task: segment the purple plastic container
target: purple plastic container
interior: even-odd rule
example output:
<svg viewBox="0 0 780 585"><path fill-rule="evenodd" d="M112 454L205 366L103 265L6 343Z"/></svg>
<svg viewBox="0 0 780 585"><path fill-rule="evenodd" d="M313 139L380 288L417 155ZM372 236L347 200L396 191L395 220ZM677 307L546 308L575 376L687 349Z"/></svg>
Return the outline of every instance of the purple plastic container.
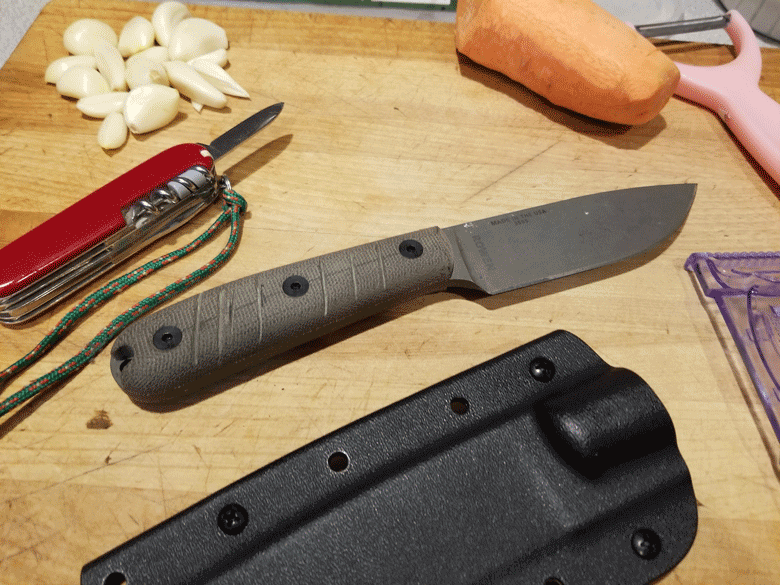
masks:
<svg viewBox="0 0 780 585"><path fill-rule="evenodd" d="M715 301L738 348L777 438L780 442L780 336L780 252L745 253L694 253L687 260L684 267L694 274L703 294Z"/></svg>

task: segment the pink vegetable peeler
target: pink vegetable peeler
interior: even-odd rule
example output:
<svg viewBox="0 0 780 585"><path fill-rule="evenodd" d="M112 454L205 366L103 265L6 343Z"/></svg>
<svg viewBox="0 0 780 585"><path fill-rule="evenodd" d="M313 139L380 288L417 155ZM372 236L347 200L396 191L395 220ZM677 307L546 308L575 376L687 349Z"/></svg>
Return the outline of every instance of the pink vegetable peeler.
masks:
<svg viewBox="0 0 780 585"><path fill-rule="evenodd" d="M724 28L734 44L737 55L733 61L719 66L697 66L675 63L681 72L681 79L675 92L678 96L704 106L718 114L743 146L773 179L780 185L780 104L761 91L758 85L762 68L762 58L756 38L748 22L736 11L732 10L721 16L668 23L635 26L636 31L646 37L666 36L687 32Z"/></svg>

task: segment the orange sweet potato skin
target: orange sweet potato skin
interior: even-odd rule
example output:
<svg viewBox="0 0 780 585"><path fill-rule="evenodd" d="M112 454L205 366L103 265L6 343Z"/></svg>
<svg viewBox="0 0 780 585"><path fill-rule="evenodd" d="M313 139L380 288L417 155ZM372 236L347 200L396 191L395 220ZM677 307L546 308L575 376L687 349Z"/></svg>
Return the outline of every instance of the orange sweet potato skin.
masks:
<svg viewBox="0 0 780 585"><path fill-rule="evenodd" d="M653 119L668 102L679 82L680 72L669 58L629 26L589 0L458 0L456 19L456 46L459 51L477 63L504 74L557 105L597 119L628 125L639 125Z"/></svg>

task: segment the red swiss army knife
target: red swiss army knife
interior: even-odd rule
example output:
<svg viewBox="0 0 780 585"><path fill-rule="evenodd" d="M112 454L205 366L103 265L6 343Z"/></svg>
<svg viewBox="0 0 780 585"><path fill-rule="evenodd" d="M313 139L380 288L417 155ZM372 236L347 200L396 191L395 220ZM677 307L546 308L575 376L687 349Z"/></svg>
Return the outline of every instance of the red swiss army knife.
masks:
<svg viewBox="0 0 780 585"><path fill-rule="evenodd" d="M216 174L214 161L274 120L282 110L283 104L278 103L253 115L207 145L193 143L183 144L167 149L105 185L6 246L0 249L0 323L13 324L31 319L73 293L133 254L183 224L214 201L225 186L225 181ZM61 234L57 239L52 240L52 234Z"/></svg>

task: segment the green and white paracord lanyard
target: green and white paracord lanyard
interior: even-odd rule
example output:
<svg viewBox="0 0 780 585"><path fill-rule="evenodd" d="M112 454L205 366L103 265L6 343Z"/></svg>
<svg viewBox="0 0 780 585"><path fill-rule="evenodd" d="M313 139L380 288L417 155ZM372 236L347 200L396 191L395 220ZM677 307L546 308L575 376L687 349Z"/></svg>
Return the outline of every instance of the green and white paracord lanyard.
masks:
<svg viewBox="0 0 780 585"><path fill-rule="evenodd" d="M229 221L231 226L228 241L218 255L207 264L138 303L118 316L95 337L81 352L47 374L37 379L0 403L0 417L58 382L65 380L79 371L114 339L125 327L161 304L182 293L209 276L228 260L237 246L241 225L241 215L245 210L248 203L237 193L229 188L222 191L222 213L204 233L186 246L149 262L130 272L113 280L90 295L65 315L55 328L50 331L32 351L0 373L0 391L16 376L43 356L65 337L85 315L134 284L167 265L189 254L207 242Z"/></svg>

